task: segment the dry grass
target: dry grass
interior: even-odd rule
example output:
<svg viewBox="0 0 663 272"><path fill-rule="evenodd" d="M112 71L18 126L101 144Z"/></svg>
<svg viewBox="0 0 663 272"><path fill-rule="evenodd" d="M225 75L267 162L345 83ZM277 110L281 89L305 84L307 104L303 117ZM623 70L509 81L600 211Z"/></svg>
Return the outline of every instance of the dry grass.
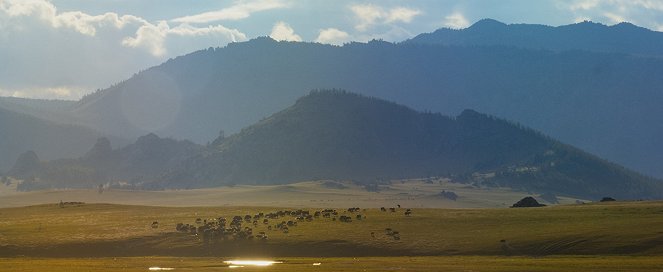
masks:
<svg viewBox="0 0 663 272"><path fill-rule="evenodd" d="M361 212L367 219L345 223L320 218L310 222L301 222L287 234L274 231L267 242L241 241L251 253L271 246L275 251L263 251L262 256L276 258L284 263L268 267L243 267L239 271L486 271L661 271L663 261L663 232L657 227L663 225L663 202L616 202L523 209L414 209L411 217L403 216L404 208L395 213L371 209ZM226 217L280 210L272 207L165 207L100 204L71 205L61 209L57 204L0 209L0 255L10 256L17 249L28 256L58 255L56 251L71 250L68 258L47 258L25 257L0 258L0 271L26 272L31 271L148 271L148 267L171 267L178 271L216 271L229 269L223 262L229 257L153 257L159 255L192 251L193 255L244 256L245 252L224 251L233 242L223 242L207 251L195 251L203 247L198 237L187 234L173 234L175 224L179 222L193 223L196 218ZM141 251L130 253L137 257L107 257L136 245ZM384 234L386 226L400 231L402 239L397 241ZM368 255L379 256L385 252L389 255L409 255L413 257L356 257ZM89 250L100 252L100 257L84 258ZM160 222L159 229L152 229L149 224L156 220ZM261 223L255 231L266 231ZM507 240L508 248L505 252L503 240ZM294 248L305 248L299 251L287 251ZM370 232L375 232L376 238L371 237Z"/></svg>
<svg viewBox="0 0 663 272"><path fill-rule="evenodd" d="M268 231L266 225L260 224L253 231L266 231L270 237L267 242L247 241L237 242L252 248L272 248L274 255L280 255L273 250L285 249L282 255L296 256L297 251L286 251L305 245L308 252L315 255L316 249L328 256L357 256L389 254L426 255L522 255L539 256L555 254L663 254L663 231L657 227L663 225L663 202L608 203L521 209L414 209L411 217L403 215L404 208L394 213L371 209L360 212L367 219L344 223L324 218L317 219L312 222L301 222L287 234L276 231ZM117 245L129 241L140 244L144 251L141 255L158 255L172 248L199 248L203 245L198 236L175 233L175 225L180 222L193 224L196 218L214 218L277 211L279 208L257 207L193 207L189 208L90 204L60 208L55 204L29 207L0 209L0 246L12 245L20 248L45 250L47 248L73 244L104 247L111 241ZM384 233L385 227L400 231L401 239L395 240ZM149 228L152 220L161 222L158 229ZM224 242L220 242L219 247L224 248ZM293 220L292 217L277 220ZM357 251L346 251L355 247ZM375 250L374 254L365 250Z"/></svg>
<svg viewBox="0 0 663 272"><path fill-rule="evenodd" d="M663 258L655 256L625 257L621 256L555 256L543 258L479 256L443 256L439 257L374 257L352 258L292 258L278 259L284 262L270 267L260 267L256 268L244 267L236 271L379 271L462 271L480 271L491 272L514 271L549 272L580 271L588 272L621 271L635 272L646 271L660 271ZM1 266L0 271L27 272L38 272L47 271L51 272L114 271L148 271L148 267L161 267L176 268L172 271L223 271L228 269L223 263L224 258L192 258L170 257L134 257L130 258L57 259L16 258L6 259L0 259ZM313 263L321 264L313 267Z"/></svg>
<svg viewBox="0 0 663 272"><path fill-rule="evenodd" d="M303 182L289 185L254 186L244 185L232 187L222 187L206 189L185 190L147 191L109 190L99 195L96 190L58 190L27 192L15 192L15 184L9 187L0 184L0 207L17 207L65 201L81 201L91 203L107 203L137 205L166 206L243 206L288 207L370 207L393 206L397 203L410 207L424 208L503 208L509 206L529 193L503 188L476 188L463 184L444 182L425 183L421 180L410 180L406 181L394 181L390 186L383 186L380 193L368 192L361 187L349 182L344 182L345 189L335 189L324 186L324 181ZM452 191L460 195L457 201L434 197L443 190ZM574 203L576 199L560 197L561 202L567 204Z"/></svg>

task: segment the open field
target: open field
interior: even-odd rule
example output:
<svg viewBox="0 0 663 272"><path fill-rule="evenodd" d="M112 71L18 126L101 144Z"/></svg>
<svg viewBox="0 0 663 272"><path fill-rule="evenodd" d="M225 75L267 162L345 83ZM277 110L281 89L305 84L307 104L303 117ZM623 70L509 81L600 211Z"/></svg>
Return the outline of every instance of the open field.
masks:
<svg viewBox="0 0 663 272"><path fill-rule="evenodd" d="M106 271L150 271L149 267L171 268L175 271L311 271L447 271L481 271L492 272L511 271L548 272L581 271L586 272L622 271L626 272L659 271L663 268L663 258L654 256L625 257L621 256L553 256L542 258L519 257L469 256L441 256L437 257L372 257L350 258L294 258L278 259L284 263L266 267L247 267L232 269L222 262L227 259L219 258L148 257L116 258L70 259L38 258L20 258L0 259L1 266L0 271L28 272L47 271L53 272ZM314 262L321 265L314 266Z"/></svg>
<svg viewBox="0 0 663 272"><path fill-rule="evenodd" d="M367 218L347 223L324 218L298 222L288 233L267 230L263 224L254 227L254 231L265 231L270 237L265 241L231 239L218 241L206 246L198 235L175 232L175 225L180 222L193 224L197 218L231 217L237 215L284 210L276 207L166 207L102 204L71 204L61 207L56 203L33 206L0 209L0 271L149 271L150 267L171 268L175 271L218 271L231 270L226 260L251 258L275 260L282 262L268 267L240 267L239 271L561 271L662 271L663 261L663 202L612 202L519 209L444 209L412 208L412 216L402 215L407 206L392 212L371 208L354 213L339 211L339 215L362 214ZM400 231L401 240L395 240L384 232L385 227ZM158 229L150 226L153 221L159 221Z"/></svg>
<svg viewBox="0 0 663 272"><path fill-rule="evenodd" d="M285 208L262 206L175 207L105 204L71 204L60 206L57 202L25 207L0 208L0 271L149 271L150 267L171 268L175 271L223 271L232 269L225 261L233 259L265 259L283 262L267 267L240 267L231 270L249 271L557 271L662 271L663 265L663 202L616 202L560 205L538 208L478 208L442 209L387 205L395 208L395 212L382 211L378 208L363 208L353 213L338 207L339 215L353 216L352 223L318 217L309 222L302 220L287 233L267 228L283 220L297 220L289 215L270 220L269 224L243 224L253 228L254 233L264 231L269 237L266 241L230 238L205 245L201 235L177 232L174 225L181 222L195 225L196 218L205 219L300 209L314 211L347 202L314 202L320 208ZM386 227L400 232L399 241L384 232ZM407 203L394 198L383 203ZM413 209L410 217L402 214L408 208ZM152 221L159 221L158 228L151 228ZM297 184L304 187L320 188L310 184ZM362 215L362 220L356 220L356 214Z"/></svg>
<svg viewBox="0 0 663 272"><path fill-rule="evenodd" d="M330 182L320 181L304 182L286 185L277 185L257 186L243 185L205 189L152 191L107 190L100 194L95 190L55 190L28 192L15 192L16 184L8 186L0 184L0 207L17 207L65 201L78 201L90 203L107 203L137 205L166 206L258 206L285 207L357 207L376 208L400 204L404 206L422 208L503 208L511 205L530 193L504 188L478 188L464 184L448 182L443 180L427 183L422 180L410 180L402 182L396 181L389 185L381 186L381 192L368 192L362 187L349 182L331 182L332 185L337 185L344 188L329 186ZM443 190L452 191L459 195L456 201L435 196ZM575 204L576 198L559 197L560 204Z"/></svg>
<svg viewBox="0 0 663 272"><path fill-rule="evenodd" d="M281 221L296 220L289 216L271 220L268 224L244 224L252 227L255 234L263 230L270 238L266 240L247 240L232 238L216 241L204 247L201 235L176 232L175 225L180 222L194 224L197 218L209 219L239 215L275 212L282 209L270 207L164 207L99 204L67 205L62 209L56 204L0 209L0 256L90 257L133 256L236 256L263 257L350 256L510 255L540 256L566 254L579 255L660 255L663 251L663 202L615 202L520 209L428 209L414 208L411 216L403 215L404 207L393 212L368 209L355 213L339 210L339 215L352 215L353 223L319 217L310 222L301 221L287 233L269 227ZM384 232L387 227L400 233L399 241ZM159 221L159 228L150 228L153 221ZM354 220L356 213L366 217L361 220Z"/></svg>

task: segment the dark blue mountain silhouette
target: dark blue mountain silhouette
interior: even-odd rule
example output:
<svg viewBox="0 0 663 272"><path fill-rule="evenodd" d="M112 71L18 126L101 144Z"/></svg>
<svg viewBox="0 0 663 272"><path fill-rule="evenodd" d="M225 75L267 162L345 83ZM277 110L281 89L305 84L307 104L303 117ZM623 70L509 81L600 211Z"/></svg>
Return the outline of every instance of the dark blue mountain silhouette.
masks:
<svg viewBox="0 0 663 272"><path fill-rule="evenodd" d="M394 101L419 110L430 110L453 116L468 108L524 124L587 151L645 173L662 177L663 143L656 136L663 134L663 61L657 57L636 56L620 53L600 53L584 51L549 51L500 46L464 46L426 45L410 43L394 44L385 42L351 43L341 47L311 43L277 42L265 37L247 42L230 44L226 47L199 51L169 61L140 73L128 80L84 98L73 111L77 120L106 133L117 133L127 138L152 132L203 143L213 140L221 129L230 134L286 107L309 90L319 88L340 88ZM604 27L592 24L580 24L587 27ZM499 29L500 24L487 22Z"/></svg>
<svg viewBox="0 0 663 272"><path fill-rule="evenodd" d="M557 51L578 50L602 52L614 52L638 55L663 56L663 33L636 26L630 23L625 22L610 26L587 21L574 24L555 27L531 24L506 24L490 19L483 19L467 28L458 30L445 28L439 29L431 33L420 34L404 43L473 46L511 46L520 48L541 49Z"/></svg>
<svg viewBox="0 0 663 272"><path fill-rule="evenodd" d="M351 180L366 184L406 178L437 176L451 177L460 182L477 183L487 186L504 186L520 189L597 199L605 195L618 196L622 198L660 198L663 193L663 182L648 178L551 139L533 130L471 110L466 110L456 117L449 117L438 114L417 112L406 107L379 99L338 91L317 91L300 99L292 106L232 136L221 139L206 152L187 160L159 182L159 186L185 188L215 186L234 183L249 184L267 184L326 179ZM477 179L477 174L483 174L481 179Z"/></svg>

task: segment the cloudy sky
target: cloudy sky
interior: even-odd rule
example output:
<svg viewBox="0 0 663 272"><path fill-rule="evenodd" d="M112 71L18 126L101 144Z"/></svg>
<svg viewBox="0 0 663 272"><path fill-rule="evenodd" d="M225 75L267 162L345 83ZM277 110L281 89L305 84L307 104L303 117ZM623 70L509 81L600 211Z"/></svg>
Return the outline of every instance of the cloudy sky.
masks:
<svg viewBox="0 0 663 272"><path fill-rule="evenodd" d="M587 20L610 25L624 21L663 32L663 1L659 0L386 0L132 0L0 0L0 96L12 96L37 98L78 99L83 95L125 79L137 72L173 57L208 47L221 47L231 42L241 42L260 36L270 36L278 40L319 42L339 45L349 41L367 41L373 39L382 39L388 41L402 41L424 32L430 32L442 27L463 28L482 18L492 18L507 23L531 23L557 26Z"/></svg>

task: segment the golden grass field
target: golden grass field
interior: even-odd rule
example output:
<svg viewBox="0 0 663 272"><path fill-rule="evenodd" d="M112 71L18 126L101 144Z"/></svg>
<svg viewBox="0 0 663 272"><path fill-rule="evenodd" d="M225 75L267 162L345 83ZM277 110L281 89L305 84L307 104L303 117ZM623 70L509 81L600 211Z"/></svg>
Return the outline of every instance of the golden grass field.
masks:
<svg viewBox="0 0 663 272"><path fill-rule="evenodd" d="M9 186L0 185L0 207L16 207L65 201L79 201L91 203L105 203L158 206L242 206L301 207L359 207L376 208L399 204L410 207L427 208L506 208L530 193L504 188L478 188L458 183L454 183L444 180L428 183L421 180L409 180L405 181L396 181L387 186L382 186L380 193L368 192L361 187L349 182L337 182L347 188L343 189L326 188L323 181L302 182L286 185L268 185L260 186L242 185L204 189L152 191L107 190L100 194L95 190L55 190L28 192L16 192L16 182ZM435 197L441 190L452 191L460 195L456 201ZM575 204L576 198L559 197L562 204Z"/></svg>
<svg viewBox="0 0 663 272"><path fill-rule="evenodd" d="M302 221L287 234L275 230L267 231L267 225L259 224L253 232L265 231L270 236L267 241L235 241L219 242L218 248L203 249L199 236L175 232L175 225L180 222L194 224L196 218L216 218L276 211L281 209L266 207L165 207L98 204L68 205L62 208L55 204L0 209L0 245L5 253L15 251L25 255L69 255L58 249L68 249L73 257L80 255L100 256L109 255L210 255L232 256L234 248L239 252L249 251L272 256L299 256L303 254L336 256L379 255L520 255L540 256L558 254L663 254L663 202L616 202L534 208L506 209L426 209L414 208L411 216L403 216L404 207L393 213L372 209L360 212L366 219L345 223L321 217L310 222ZM386 228L400 231L401 240L395 240L384 234ZM283 220L295 220L291 216L270 221L272 225ZM159 229L150 228L152 221L159 221Z"/></svg>
<svg viewBox="0 0 663 272"><path fill-rule="evenodd" d="M145 271L152 266L169 267L187 271L210 271L228 268L222 261L231 258L275 258L285 262L266 268L272 271L374 271L395 270L418 271L580 271L641 271L658 271L663 268L663 202L613 202L533 208L509 209L444 209L414 208L411 216L403 216L404 207L393 213L372 208L359 212L367 218L347 223L321 218L308 222L302 221L287 234L277 231L269 231L261 223L254 231L267 231L268 241L228 240L205 248L199 236L174 232L177 222L194 223L196 218L227 217L280 210L272 207L166 207L99 204L67 205L62 209L57 203L35 206L0 209L0 271L79 271ZM384 234L385 227L400 231L401 239L395 240ZM150 223L159 220L160 228L152 229ZM264 268L242 268L249 271Z"/></svg>
<svg viewBox="0 0 663 272"><path fill-rule="evenodd" d="M526 195L522 192L494 189L470 188L452 184L427 184L422 182L396 183L379 193L368 193L357 188L337 189L322 188L317 181L284 186L241 186L191 191L138 192L122 191L107 191L102 194L87 190L73 191L48 191L25 193L4 193L0 202L0 235L0 271L147 271L151 267L173 268L177 271L216 271L230 269L223 261L234 258L254 258L278 260L284 262L268 267L242 267L241 271L572 271L663 271L663 202L618 202L558 205L539 208L502 208ZM175 231L175 225L179 222L193 224L197 218L207 219L285 210L305 209L312 212L324 208L339 209L339 215L366 215L365 219L346 223L320 217L311 222L301 221L287 233L269 229L263 224L253 227L254 233L265 231L269 237L266 241L231 239L205 246L200 236ZM452 190L460 194L458 201L432 198L431 194L441 189ZM97 200L112 197L115 203L123 201L139 205L97 204ZM48 203L28 206L11 205L6 198L16 199L23 195L24 204ZM399 231L401 239L397 240L385 234L385 227ZM396 208L396 203L403 206L395 212L380 212L379 205ZM81 205L57 205L60 199L66 201L86 201ZM363 209L357 213L342 212L353 205ZM295 218L285 217L270 221L269 225ZM411 217L403 214L406 208L412 208ZM563 203L573 203L576 199L562 198ZM159 221L159 228L151 228L152 221ZM212 202L220 205L202 206Z"/></svg>

